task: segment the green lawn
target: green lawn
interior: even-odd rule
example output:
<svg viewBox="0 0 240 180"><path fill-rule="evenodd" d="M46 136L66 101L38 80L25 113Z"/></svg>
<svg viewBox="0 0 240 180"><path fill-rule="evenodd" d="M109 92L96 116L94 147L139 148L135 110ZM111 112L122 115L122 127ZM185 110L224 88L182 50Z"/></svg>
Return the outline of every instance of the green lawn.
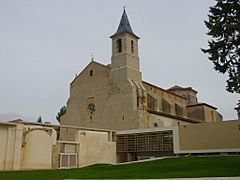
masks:
<svg viewBox="0 0 240 180"><path fill-rule="evenodd" d="M41 179L43 180L48 179L61 179L98 178L112 178L110 179L122 178L126 179L133 178L137 179L142 178L146 178L157 179L164 178L187 177L213 177L236 176L240 176L240 156L227 156L225 157L189 157L171 158L159 160L137 163L121 165L95 165L83 168L77 169L53 170L24 171L16 171L0 172L0 179L25 179L34 179L32 180Z"/></svg>

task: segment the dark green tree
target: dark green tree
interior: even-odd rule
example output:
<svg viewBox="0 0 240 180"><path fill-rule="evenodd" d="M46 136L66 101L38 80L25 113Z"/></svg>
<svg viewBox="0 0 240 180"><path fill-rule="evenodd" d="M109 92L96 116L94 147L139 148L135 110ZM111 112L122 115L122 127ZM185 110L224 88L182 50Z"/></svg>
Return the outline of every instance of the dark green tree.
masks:
<svg viewBox="0 0 240 180"><path fill-rule="evenodd" d="M40 115L37 120L38 123L42 123L42 119Z"/></svg>
<svg viewBox="0 0 240 180"><path fill-rule="evenodd" d="M208 42L209 49L202 49L203 52L208 54L209 60L213 62L214 66L214 69L218 72L225 74L227 72L228 76L226 90L232 93L240 93L240 0L216 0L216 4L210 8L208 18L208 20L204 21L207 28L209 29L207 35L211 38Z"/></svg>
<svg viewBox="0 0 240 180"><path fill-rule="evenodd" d="M60 124L60 117L66 113L66 106L62 106L64 107L61 107L60 111L57 113L56 118Z"/></svg>

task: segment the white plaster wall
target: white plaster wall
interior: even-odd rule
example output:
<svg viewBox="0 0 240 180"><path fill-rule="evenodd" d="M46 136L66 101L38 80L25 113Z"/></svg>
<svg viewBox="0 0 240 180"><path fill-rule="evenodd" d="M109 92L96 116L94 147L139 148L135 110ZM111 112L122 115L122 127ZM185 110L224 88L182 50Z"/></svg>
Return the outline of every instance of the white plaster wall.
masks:
<svg viewBox="0 0 240 180"><path fill-rule="evenodd" d="M15 146L16 147L20 144L16 143L16 132L17 126L4 124L6 125L0 125L0 170L10 170L19 166L15 165L15 159L18 159L17 155L20 150L15 150Z"/></svg>
<svg viewBox="0 0 240 180"><path fill-rule="evenodd" d="M5 156L7 148L7 130L8 130L7 126L0 126L0 170L4 170L5 162Z"/></svg>
<svg viewBox="0 0 240 180"><path fill-rule="evenodd" d="M52 140L48 133L42 130L32 130L26 135L25 140L25 144L23 148L22 163L22 169L50 169L52 166Z"/></svg>
<svg viewBox="0 0 240 180"><path fill-rule="evenodd" d="M28 125L18 124L14 125L8 124L0 125L0 170L8 170L31 169L51 169L53 164L52 157L59 156L56 158L59 158L60 149L56 151L53 150L53 145L57 144L56 143L56 131L51 128L33 125ZM100 163L104 163L111 164L116 163L116 142L112 142L112 136L111 132L82 131L77 131L76 139L73 147L72 144L67 144L65 148L66 153L74 153L76 149L76 152L78 155L78 166L80 167ZM59 162L56 161L57 167Z"/></svg>
<svg viewBox="0 0 240 180"><path fill-rule="evenodd" d="M83 131L79 131L78 134L78 139L80 143L80 146L78 154L79 166L80 167L81 167L94 164L103 163L112 164L116 163L116 143L108 140L108 133L106 132L97 132Z"/></svg>

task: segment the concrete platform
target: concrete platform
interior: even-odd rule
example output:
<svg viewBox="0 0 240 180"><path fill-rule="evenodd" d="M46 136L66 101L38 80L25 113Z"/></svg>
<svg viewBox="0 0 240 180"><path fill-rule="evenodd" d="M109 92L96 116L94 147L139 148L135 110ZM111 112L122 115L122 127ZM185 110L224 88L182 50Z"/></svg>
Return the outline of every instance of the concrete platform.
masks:
<svg viewBox="0 0 240 180"><path fill-rule="evenodd" d="M176 178L162 179L160 180L240 180L240 177L206 177L202 178Z"/></svg>

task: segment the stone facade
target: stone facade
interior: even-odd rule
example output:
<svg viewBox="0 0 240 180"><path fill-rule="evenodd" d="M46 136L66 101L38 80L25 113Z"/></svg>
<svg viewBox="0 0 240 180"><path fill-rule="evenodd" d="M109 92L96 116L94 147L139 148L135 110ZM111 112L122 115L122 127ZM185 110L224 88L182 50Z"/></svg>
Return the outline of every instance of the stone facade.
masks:
<svg viewBox="0 0 240 180"><path fill-rule="evenodd" d="M197 92L190 87L186 88L175 86L166 90L142 80L142 74L140 70L140 62L138 52L138 43L139 37L134 34L130 26L125 10L124 10L120 24L116 33L111 36L112 42L112 51L111 64L105 66L92 60L82 72L73 80L70 86L70 96L67 103L67 110L65 115L61 117L61 124L86 127L111 129L115 130L145 128L169 126L179 124L187 124L205 122L215 122L221 120L221 116L217 113L216 108L209 105L202 107L202 103L198 103L197 96Z"/></svg>

